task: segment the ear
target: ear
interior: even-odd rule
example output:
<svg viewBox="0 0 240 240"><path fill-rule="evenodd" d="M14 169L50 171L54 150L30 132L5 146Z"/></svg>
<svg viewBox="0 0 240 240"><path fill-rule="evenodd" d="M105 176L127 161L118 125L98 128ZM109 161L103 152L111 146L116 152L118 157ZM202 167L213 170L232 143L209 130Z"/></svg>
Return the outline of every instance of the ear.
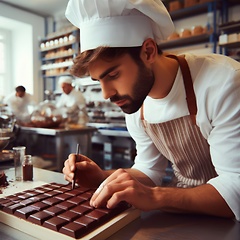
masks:
<svg viewBox="0 0 240 240"><path fill-rule="evenodd" d="M144 62L153 63L157 54L158 54L158 51L156 43L153 39L149 38L148 39L144 41L141 49L141 57Z"/></svg>

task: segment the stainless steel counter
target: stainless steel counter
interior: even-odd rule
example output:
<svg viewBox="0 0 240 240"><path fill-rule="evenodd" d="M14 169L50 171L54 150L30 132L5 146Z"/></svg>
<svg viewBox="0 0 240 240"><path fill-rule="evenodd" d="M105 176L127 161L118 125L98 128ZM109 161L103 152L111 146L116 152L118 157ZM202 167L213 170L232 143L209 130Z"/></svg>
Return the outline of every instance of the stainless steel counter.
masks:
<svg viewBox="0 0 240 240"><path fill-rule="evenodd" d="M62 170L63 164L69 154L75 152L73 150L64 155L64 145L67 141L75 149L78 142L80 145L81 153L87 156L91 157L91 139L93 134L97 129L89 126L71 129L57 128L59 129L42 128L28 127L24 127L20 126L20 137L24 138L24 142L26 146L29 151L30 147L29 148L33 138L33 134L37 139L37 136L48 137L53 137L55 145L56 161L56 167L57 171L61 172ZM34 152L28 153L34 155Z"/></svg>
<svg viewBox="0 0 240 240"><path fill-rule="evenodd" d="M126 137L131 137L127 130L126 125L125 123L88 123L88 127L89 126L97 128L99 133L105 136Z"/></svg>

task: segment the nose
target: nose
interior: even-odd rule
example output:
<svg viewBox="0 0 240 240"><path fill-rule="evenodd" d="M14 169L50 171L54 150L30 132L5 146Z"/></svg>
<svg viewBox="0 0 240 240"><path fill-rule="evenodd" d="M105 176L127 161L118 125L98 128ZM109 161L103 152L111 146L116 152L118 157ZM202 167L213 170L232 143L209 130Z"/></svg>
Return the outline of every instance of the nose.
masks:
<svg viewBox="0 0 240 240"><path fill-rule="evenodd" d="M116 91L114 87L109 83L100 82L102 91L102 94L104 99L108 99L116 94Z"/></svg>

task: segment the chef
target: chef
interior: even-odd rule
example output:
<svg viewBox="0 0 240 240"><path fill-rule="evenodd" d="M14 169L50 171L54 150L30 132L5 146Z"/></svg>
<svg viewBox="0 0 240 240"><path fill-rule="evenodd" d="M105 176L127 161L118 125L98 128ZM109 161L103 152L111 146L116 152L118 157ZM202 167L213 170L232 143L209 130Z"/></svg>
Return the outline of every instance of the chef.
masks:
<svg viewBox="0 0 240 240"><path fill-rule="evenodd" d="M83 186L99 187L91 198L90 204L95 207L105 206L112 208L122 201L126 201L135 207L145 211L157 209L172 212L201 214L240 219L240 100L240 63L226 56L215 54L197 55L193 54L175 55L168 53L163 53L158 44L165 40L174 30L173 23L166 9L160 0L91 0L70 0L66 12L67 18L76 26L81 29L81 52L74 61L71 73L78 77L89 75L93 81L98 81L101 85L103 96L119 106L126 114L126 122L129 133L135 141L137 153L134 164L131 169L102 170L90 159L82 155L77 158L75 154L71 154L65 162L63 171L66 180L71 181L76 177L76 182ZM172 165L175 177L171 187L161 186L168 160Z"/></svg>
<svg viewBox="0 0 240 240"><path fill-rule="evenodd" d="M26 90L24 86L20 85L15 88L15 92L12 93L4 98L4 103L7 104L11 112L15 115L18 120L24 120L25 118L31 114L34 109L35 104L36 105L32 95L31 94L26 92Z"/></svg>
<svg viewBox="0 0 240 240"><path fill-rule="evenodd" d="M70 76L61 76L59 79L58 83L62 90L62 93L59 99L57 100L56 105L57 108L62 108L68 115L68 122L71 123L77 123L79 118L79 110L84 110L86 105L85 99L81 91L77 91L73 86L73 78Z"/></svg>

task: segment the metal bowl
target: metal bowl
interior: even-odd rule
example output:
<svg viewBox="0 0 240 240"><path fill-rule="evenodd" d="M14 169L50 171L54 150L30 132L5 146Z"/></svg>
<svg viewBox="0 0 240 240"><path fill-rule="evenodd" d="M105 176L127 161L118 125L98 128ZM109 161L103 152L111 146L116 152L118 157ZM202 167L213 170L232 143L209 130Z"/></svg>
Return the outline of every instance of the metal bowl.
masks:
<svg viewBox="0 0 240 240"><path fill-rule="evenodd" d="M10 137L0 137L0 151L4 149L8 144L10 140Z"/></svg>

